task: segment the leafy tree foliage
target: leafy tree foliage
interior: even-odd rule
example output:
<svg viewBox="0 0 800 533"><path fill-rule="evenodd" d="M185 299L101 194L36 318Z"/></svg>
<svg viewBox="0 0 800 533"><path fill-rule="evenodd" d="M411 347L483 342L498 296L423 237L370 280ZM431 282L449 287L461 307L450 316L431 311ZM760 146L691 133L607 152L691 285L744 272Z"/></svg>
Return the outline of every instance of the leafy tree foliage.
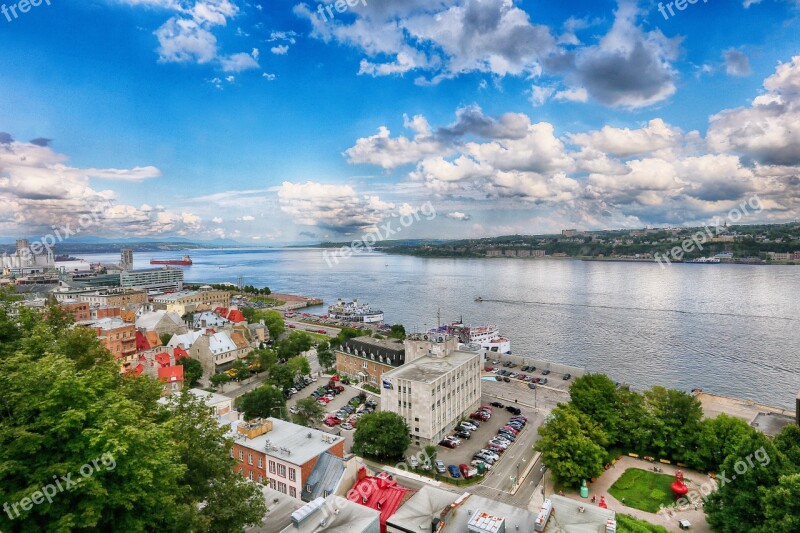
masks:
<svg viewBox="0 0 800 533"><path fill-rule="evenodd" d="M654 387L644 393L645 405L649 415L645 421L650 432L649 448L665 457L669 457L681 461L687 461L695 451L697 444L696 440L700 429L700 423L703 413L701 404L696 398L684 392L660 387Z"/></svg>
<svg viewBox="0 0 800 533"><path fill-rule="evenodd" d="M783 533L795 533L800 531L800 473L780 477L777 487L768 489L764 501L766 519L762 530L766 532Z"/></svg>
<svg viewBox="0 0 800 533"><path fill-rule="evenodd" d="M561 405L552 411L547 422L538 429L541 436L534 448L541 452L543 464L549 469L557 481L573 486L579 486L582 481L597 477L604 471L606 452L603 446L608 442L607 437L602 428L583 413L568 405Z"/></svg>
<svg viewBox="0 0 800 533"><path fill-rule="evenodd" d="M697 451L690 460L692 465L703 470L717 472L726 458L734 453L743 440L757 432L747 422L741 419L722 414L716 418L704 420L701 423L698 439Z"/></svg>
<svg viewBox="0 0 800 533"><path fill-rule="evenodd" d="M374 457L380 459L401 459L411 442L409 427L403 418L395 413L384 411L369 414L360 418L354 435L353 450L356 454Z"/></svg>
<svg viewBox="0 0 800 533"><path fill-rule="evenodd" d="M325 369L329 369L333 367L336 362L335 355L331 348L329 341L323 341L318 344L317 350L317 358L319 363L321 367Z"/></svg>
<svg viewBox="0 0 800 533"><path fill-rule="evenodd" d="M294 383L295 375L294 370L285 364L283 365L275 365L270 371L267 382L282 391L285 391L291 389Z"/></svg>
<svg viewBox="0 0 800 533"><path fill-rule="evenodd" d="M325 416L326 411L324 407L317 402L312 396L298 400L296 404L297 413L292 414L291 418L294 423L310 427L318 427L322 422Z"/></svg>
<svg viewBox="0 0 800 533"><path fill-rule="evenodd" d="M237 398L235 403L238 410L242 411L246 419L263 418L273 417L282 418L286 412L286 404L285 399L281 390L271 385L263 385Z"/></svg>
<svg viewBox="0 0 800 533"><path fill-rule="evenodd" d="M176 363L184 367L184 380L188 387L194 387L197 385L203 374L202 366L200 362L191 358L182 358Z"/></svg>
<svg viewBox="0 0 800 533"><path fill-rule="evenodd" d="M593 420L602 426L608 433L612 440L616 440L617 435L616 430L620 415L620 408L616 385L609 377L603 374L587 374L575 380L570 388L571 405L581 412L587 415Z"/></svg>
<svg viewBox="0 0 800 533"><path fill-rule="evenodd" d="M227 383L231 381L231 377L224 373L213 374L209 379L213 387L218 387Z"/></svg>
<svg viewBox="0 0 800 533"><path fill-rule="evenodd" d="M279 360L287 360L309 350L313 344L313 339L306 332L298 331L293 331L287 338L276 343L276 349Z"/></svg>
<svg viewBox="0 0 800 533"><path fill-rule="evenodd" d="M406 338L406 332L404 326L401 324L396 324L391 326L390 332L388 336L391 338L402 340Z"/></svg>
<svg viewBox="0 0 800 533"><path fill-rule="evenodd" d="M309 375L311 371L310 364L307 358L302 356L297 356L288 360L286 366L292 371L293 380L301 376Z"/></svg>
<svg viewBox="0 0 800 533"><path fill-rule="evenodd" d="M258 487L231 471L230 445L206 407L185 394L180 397L181 406L159 404L161 389L159 382L146 377L120 376L118 363L85 328L73 328L62 314L21 309L18 318L10 317L6 301L0 301L0 458L0 493L4 502L18 506L0 514L0 531L128 531L132 532L241 531L244 526L260 523L266 509ZM36 505L22 505L26 498L35 499L38 491L58 481L66 486L65 476L80 481Z"/></svg>

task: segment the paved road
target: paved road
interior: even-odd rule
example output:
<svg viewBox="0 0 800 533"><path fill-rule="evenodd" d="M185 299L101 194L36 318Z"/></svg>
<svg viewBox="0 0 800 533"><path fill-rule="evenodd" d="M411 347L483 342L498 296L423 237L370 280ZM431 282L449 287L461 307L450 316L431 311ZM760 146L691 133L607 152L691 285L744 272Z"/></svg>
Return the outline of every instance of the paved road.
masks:
<svg viewBox="0 0 800 533"><path fill-rule="evenodd" d="M306 323L290 319L285 319L285 323L287 327L287 332L294 331L305 331L315 333L320 333L321 330L326 332L324 334L332 337L336 336L340 332L340 328L330 326ZM293 328L289 328L290 325L295 327Z"/></svg>

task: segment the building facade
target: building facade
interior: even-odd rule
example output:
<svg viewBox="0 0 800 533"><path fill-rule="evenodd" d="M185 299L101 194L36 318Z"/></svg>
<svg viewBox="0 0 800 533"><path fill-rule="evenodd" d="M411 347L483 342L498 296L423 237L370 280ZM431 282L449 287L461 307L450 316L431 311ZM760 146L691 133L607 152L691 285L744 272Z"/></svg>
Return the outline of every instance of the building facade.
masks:
<svg viewBox="0 0 800 533"><path fill-rule="evenodd" d="M135 358L136 352L136 329L134 324L127 323L118 318L106 318L96 322L93 326L101 343L111 352L124 369L129 369Z"/></svg>
<svg viewBox="0 0 800 533"><path fill-rule="evenodd" d="M420 336L413 336L407 340L407 353L414 353L418 357L391 371L382 375L381 410L393 412L403 417L410 427L412 442L420 446L437 443L452 430L461 418L467 416L480 405L481 391L481 351L468 351L464 348L459 349L451 336L435 335L426 340ZM427 346L427 354L421 355L422 346ZM411 343L416 345L412 352Z"/></svg>
<svg viewBox="0 0 800 533"><path fill-rule="evenodd" d="M179 291L183 289L184 275L183 270L176 268L155 268L151 269L131 270L120 272L120 285L122 289L159 290L168 290Z"/></svg>
<svg viewBox="0 0 800 533"><path fill-rule="evenodd" d="M388 339L377 339L364 336L355 338L345 341L336 351L336 370L340 374L362 383L368 383L379 384L384 373L392 370L406 363L405 346L400 341Z"/></svg>
<svg viewBox="0 0 800 533"><path fill-rule="evenodd" d="M184 291L170 294L160 295L153 298L154 307L159 310L163 310L176 313L182 316L188 313L193 313L201 311L209 311L219 307L225 307L229 305L230 301L230 294L228 291L209 289L210 290L188 291Z"/></svg>

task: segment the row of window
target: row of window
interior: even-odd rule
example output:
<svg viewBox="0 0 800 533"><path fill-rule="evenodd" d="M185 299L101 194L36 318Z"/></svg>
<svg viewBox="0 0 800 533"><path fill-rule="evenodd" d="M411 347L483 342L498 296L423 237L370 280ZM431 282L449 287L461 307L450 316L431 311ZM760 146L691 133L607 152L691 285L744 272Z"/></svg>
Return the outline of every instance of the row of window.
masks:
<svg viewBox="0 0 800 533"><path fill-rule="evenodd" d="M272 489L280 492L287 495L287 486L284 482L279 482L273 479L269 479L269 484ZM297 495L295 487L288 487L288 494L292 497L296 499Z"/></svg>
<svg viewBox="0 0 800 533"><path fill-rule="evenodd" d="M269 462L269 472L285 478L287 477L287 466L271 460ZM288 470L288 478L291 482L296 480L296 469L289 467ZM247 463L252 466L254 464L253 459L253 454L248 452L247 455ZM263 468L263 456L258 456L257 460L259 469ZM239 460L244 463L244 450L240 449L239 452ZM232 448L231 453L231 457L233 457L234 452Z"/></svg>

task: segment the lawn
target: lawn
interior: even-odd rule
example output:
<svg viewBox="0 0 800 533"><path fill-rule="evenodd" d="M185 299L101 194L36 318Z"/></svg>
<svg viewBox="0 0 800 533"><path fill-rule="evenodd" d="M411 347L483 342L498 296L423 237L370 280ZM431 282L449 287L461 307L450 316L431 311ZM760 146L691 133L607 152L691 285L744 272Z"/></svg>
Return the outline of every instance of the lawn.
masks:
<svg viewBox="0 0 800 533"><path fill-rule="evenodd" d="M630 507L644 511L655 513L663 506L670 506L675 500L670 485L675 480L673 476L655 473L635 468L630 468L609 488L609 493L621 502Z"/></svg>
<svg viewBox="0 0 800 533"><path fill-rule="evenodd" d="M618 513L616 516L617 522L617 533L668 533L667 529L661 526L655 525L645 521L637 519L629 515L623 515Z"/></svg>

